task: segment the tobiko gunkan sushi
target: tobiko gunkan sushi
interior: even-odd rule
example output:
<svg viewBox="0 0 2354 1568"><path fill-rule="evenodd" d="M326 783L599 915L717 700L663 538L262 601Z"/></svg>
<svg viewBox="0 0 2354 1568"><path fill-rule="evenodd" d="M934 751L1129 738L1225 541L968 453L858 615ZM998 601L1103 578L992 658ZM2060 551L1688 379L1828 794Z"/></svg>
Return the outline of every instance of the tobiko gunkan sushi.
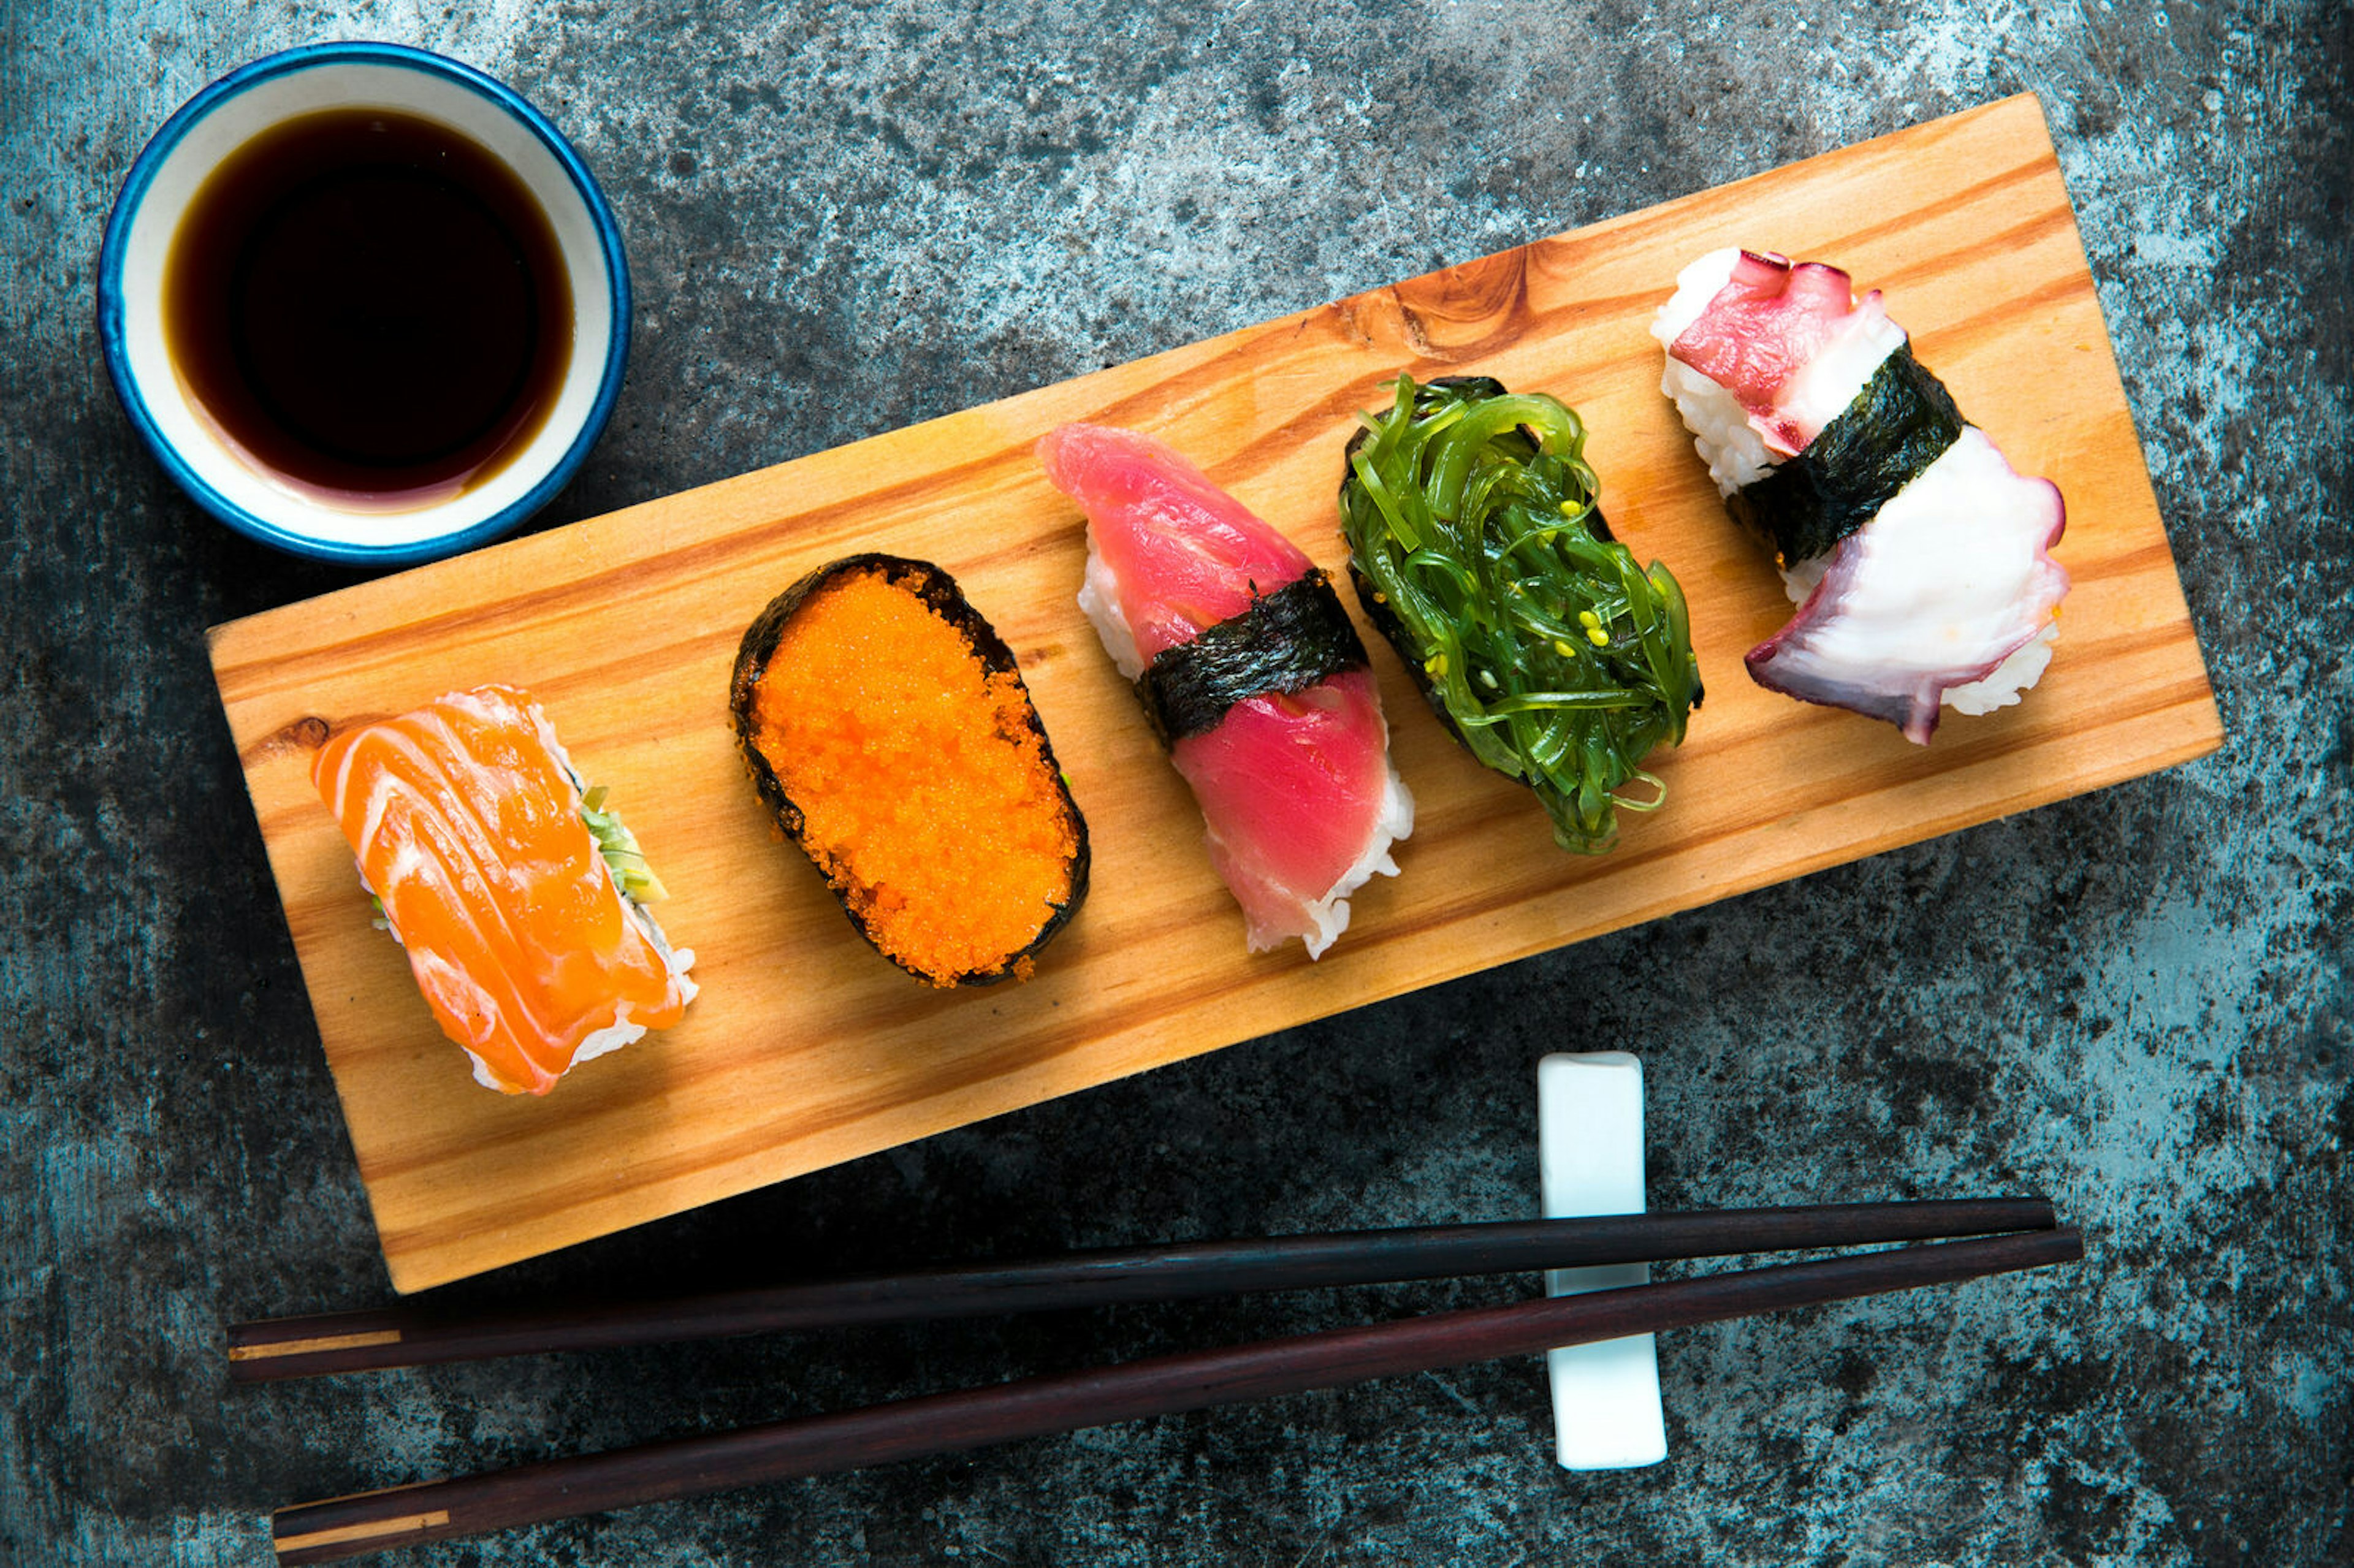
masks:
<svg viewBox="0 0 2354 1568"><path fill-rule="evenodd" d="M763 801L827 883L854 926L885 958L941 989L1031 976L1036 957L1080 907L1089 885L1089 838L1012 652L945 570L929 562L871 553L839 559L807 575L771 602L745 632L732 675L730 706L741 750Z"/></svg>
<svg viewBox="0 0 2354 1568"><path fill-rule="evenodd" d="M1929 741L1943 705L1975 715L2017 702L2048 666L2068 574L2049 554L2065 526L2062 496L2050 481L2018 474L1982 430L1964 421L1946 388L1913 355L1905 331L1890 319L1877 289L1857 298L1845 270L1766 253L1728 249L1699 259L1683 271L1651 329L1668 354L1662 390L1674 400L1734 519L1775 554L1797 614L1744 658L1753 678L1770 690L1889 720L1916 744Z"/></svg>
<svg viewBox="0 0 2354 1568"><path fill-rule="evenodd" d="M698 989L688 976L693 952L671 948L640 901L663 895L632 835L606 807L603 788L585 790L539 704L520 689L492 685L446 695L410 713L333 733L313 758L313 779L354 851L363 883L381 906L383 924L404 948L419 987L442 1030L472 1057L477 1081L505 1093L546 1094L570 1067L678 1022Z"/></svg>
<svg viewBox="0 0 2354 1568"><path fill-rule="evenodd" d="M1129 678L1204 816L1210 860L1244 910L1249 949L1265 952L1296 936L1315 959L1348 927L1350 896L1374 874L1397 875L1390 847L1413 829L1413 798L1388 758L1388 732L1365 650L1323 570L1165 443L1137 432L1072 423L1044 437L1037 450L1051 482L1087 512L1089 555L1079 602L1120 672Z"/></svg>

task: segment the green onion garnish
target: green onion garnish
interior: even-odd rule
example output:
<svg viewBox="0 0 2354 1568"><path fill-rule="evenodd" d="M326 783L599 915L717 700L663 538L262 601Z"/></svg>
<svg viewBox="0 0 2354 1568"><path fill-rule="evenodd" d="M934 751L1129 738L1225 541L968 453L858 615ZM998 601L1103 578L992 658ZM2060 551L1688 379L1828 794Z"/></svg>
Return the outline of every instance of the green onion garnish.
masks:
<svg viewBox="0 0 2354 1568"><path fill-rule="evenodd" d="M610 787L601 784L586 789L581 798L580 816L597 842L599 852L623 895L641 903L666 898L667 892L654 874L631 832L617 814L603 809Z"/></svg>

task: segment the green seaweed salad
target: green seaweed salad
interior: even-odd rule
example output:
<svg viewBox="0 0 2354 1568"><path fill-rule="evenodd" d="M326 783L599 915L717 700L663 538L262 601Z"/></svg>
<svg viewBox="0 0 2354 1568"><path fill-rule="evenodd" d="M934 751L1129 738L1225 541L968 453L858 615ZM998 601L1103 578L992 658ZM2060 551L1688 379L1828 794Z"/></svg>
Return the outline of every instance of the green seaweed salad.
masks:
<svg viewBox="0 0 2354 1568"><path fill-rule="evenodd" d="M1660 563L1640 570L1629 550L1614 540L1596 504L1597 477L1581 455L1586 430L1575 412L1550 395L1512 394L1490 377L1447 377L1422 386L1400 375L1392 408L1365 423L1350 445L1339 503L1355 584L1369 617L1397 650L1434 709L1480 762L1531 787L1543 803L1563 848L1593 854L1610 849L1617 837L1617 807L1649 811L1664 802L1664 783L1639 765L1657 744L1681 742L1702 693L1681 588ZM1631 780L1649 787L1647 797L1618 793Z"/></svg>

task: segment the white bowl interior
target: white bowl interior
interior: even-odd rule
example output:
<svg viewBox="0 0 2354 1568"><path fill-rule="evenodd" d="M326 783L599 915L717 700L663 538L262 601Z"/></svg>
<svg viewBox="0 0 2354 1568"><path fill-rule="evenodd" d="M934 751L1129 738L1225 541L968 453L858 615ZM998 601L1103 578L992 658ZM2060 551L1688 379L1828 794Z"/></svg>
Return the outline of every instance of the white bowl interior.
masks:
<svg viewBox="0 0 2354 1568"><path fill-rule="evenodd" d="M390 63L327 60L270 77L215 102L161 161L130 222L123 249L122 323L124 359L158 431L199 479L234 505L292 534L343 546L398 548L458 534L484 522L522 499L559 463L591 415L616 330L605 254L588 203L555 155L523 120L465 84L419 68ZM173 238L191 199L223 159L263 130L306 112L346 107L378 107L407 111L453 127L505 162L538 200L560 249L573 302L573 347L555 404L528 445L482 483L450 499L403 510L342 508L257 470L227 446L195 406L167 354L163 329L164 275Z"/></svg>

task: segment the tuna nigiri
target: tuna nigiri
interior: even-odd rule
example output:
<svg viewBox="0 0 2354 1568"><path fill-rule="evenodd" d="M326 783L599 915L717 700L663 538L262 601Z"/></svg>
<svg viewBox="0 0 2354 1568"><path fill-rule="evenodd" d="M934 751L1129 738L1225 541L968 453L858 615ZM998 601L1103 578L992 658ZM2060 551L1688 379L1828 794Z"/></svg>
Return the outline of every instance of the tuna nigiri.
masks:
<svg viewBox="0 0 2354 1568"><path fill-rule="evenodd" d="M1766 253L1723 249L1687 267L1652 329L1669 356L1661 389L1674 399L1734 517L1776 554L1797 614L1744 658L1754 680L1772 690L1890 720L1916 744L1929 741L1942 705L1976 715L2018 701L2048 664L2068 575L2049 553L2064 530L2065 504L2052 482L2017 473L1984 432L1965 423L1943 385L1913 356L1905 331L1890 319L1876 289L1857 298L1845 270Z"/></svg>
<svg viewBox="0 0 2354 1568"><path fill-rule="evenodd" d="M1398 874L1389 846L1412 832L1413 799L1388 758L1388 732L1365 652L1327 577L1304 554L1161 441L1134 432L1074 423L1048 434L1037 448L1052 483L1079 503L1088 516L1089 557L1080 602L1120 672L1131 680L1204 816L1211 862L1243 908L1250 950L1266 951L1296 936L1316 958L1348 927L1350 896L1375 874Z"/></svg>
<svg viewBox="0 0 2354 1568"><path fill-rule="evenodd" d="M625 887L659 894L626 829L601 809L602 790L586 796L544 713L526 692L494 685L447 695L415 711L334 734L313 759L313 780L340 825L438 1022L473 1061L477 1081L503 1092L545 1094L570 1066L678 1022L695 992L690 951L672 948Z"/></svg>

